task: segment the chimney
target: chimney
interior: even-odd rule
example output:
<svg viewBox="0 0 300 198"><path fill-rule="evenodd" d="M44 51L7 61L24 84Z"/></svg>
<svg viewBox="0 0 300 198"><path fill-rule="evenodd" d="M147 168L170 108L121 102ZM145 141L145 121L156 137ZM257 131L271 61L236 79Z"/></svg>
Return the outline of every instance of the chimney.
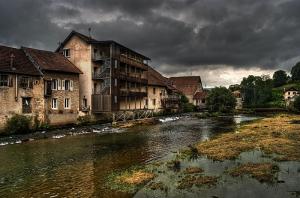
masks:
<svg viewBox="0 0 300 198"><path fill-rule="evenodd" d="M89 38L92 38L91 33L91 27L89 27L88 30L89 34Z"/></svg>
<svg viewBox="0 0 300 198"><path fill-rule="evenodd" d="M15 70L17 69L13 67L14 63L14 59L15 57L13 53L11 53L10 60L10 66L11 70Z"/></svg>

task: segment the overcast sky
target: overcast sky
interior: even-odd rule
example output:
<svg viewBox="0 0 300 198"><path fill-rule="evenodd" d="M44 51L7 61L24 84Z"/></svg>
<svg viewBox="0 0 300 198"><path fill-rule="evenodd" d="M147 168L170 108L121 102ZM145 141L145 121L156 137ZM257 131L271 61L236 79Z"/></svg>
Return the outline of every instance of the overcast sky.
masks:
<svg viewBox="0 0 300 198"><path fill-rule="evenodd" d="M258 75L265 74L272 74L275 69L283 69L290 71L291 67L300 59L300 0L294 0L12 0L8 1L0 0L0 44L18 47L25 46L49 50L54 50L72 29L88 35L88 28L92 27L92 37L101 40L114 40L123 44L148 56L152 59L151 65L167 76L190 75L200 75L204 85L209 86L229 85L240 82L241 78L250 74Z"/></svg>

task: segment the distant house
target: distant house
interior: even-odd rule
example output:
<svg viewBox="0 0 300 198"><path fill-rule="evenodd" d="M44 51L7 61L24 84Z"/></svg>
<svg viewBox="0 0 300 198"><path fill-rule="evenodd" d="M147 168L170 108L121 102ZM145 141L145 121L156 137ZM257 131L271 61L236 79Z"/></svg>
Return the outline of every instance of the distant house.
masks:
<svg viewBox="0 0 300 198"><path fill-rule="evenodd" d="M284 90L284 99L286 103L287 106L289 106L291 102L294 102L296 97L299 96L299 92L296 88L292 87L291 88L285 89Z"/></svg>
<svg viewBox="0 0 300 198"><path fill-rule="evenodd" d="M208 95L208 91L204 90L200 92L196 92L193 99L194 99L195 103L194 103L198 109L204 109L206 108L207 100L206 100Z"/></svg>
<svg viewBox="0 0 300 198"><path fill-rule="evenodd" d="M78 100L79 94L79 74L82 72L60 54L51 52L38 50L24 47L20 49L3 46L0 46L0 102L1 106L0 111L0 128L3 128L8 118L15 114L22 114L34 117L42 123L46 123L52 125L74 123L77 119L79 104Z"/></svg>
<svg viewBox="0 0 300 198"><path fill-rule="evenodd" d="M174 87L176 88L189 99L189 103L196 105L194 106L199 106L199 108L203 108L206 103L206 98L207 94L203 89L202 85L201 78L200 76L185 76L181 77L170 77L169 80Z"/></svg>
<svg viewBox="0 0 300 198"><path fill-rule="evenodd" d="M168 110L174 110L174 111L178 110L180 101L179 92L177 89L168 83L168 80L157 71L151 67L149 67L148 70L148 98L146 104L147 104L147 108L155 111Z"/></svg>

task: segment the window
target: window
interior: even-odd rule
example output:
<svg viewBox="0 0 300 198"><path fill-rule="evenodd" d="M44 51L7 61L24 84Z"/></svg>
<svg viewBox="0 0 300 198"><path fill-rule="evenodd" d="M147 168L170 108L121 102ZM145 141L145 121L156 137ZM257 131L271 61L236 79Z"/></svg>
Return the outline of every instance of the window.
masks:
<svg viewBox="0 0 300 198"><path fill-rule="evenodd" d="M85 97L83 100L83 107L85 107L86 109L87 105L87 99Z"/></svg>
<svg viewBox="0 0 300 198"><path fill-rule="evenodd" d="M115 64L114 65L116 69L118 66L118 62L119 61L115 60Z"/></svg>
<svg viewBox="0 0 300 198"><path fill-rule="evenodd" d="M156 88L153 88L153 94L156 94Z"/></svg>
<svg viewBox="0 0 300 198"><path fill-rule="evenodd" d="M0 74L0 86L9 86L9 79L8 75Z"/></svg>
<svg viewBox="0 0 300 198"><path fill-rule="evenodd" d="M66 80L64 81L65 83L65 87L64 85L65 89L66 90L70 90L70 80Z"/></svg>
<svg viewBox="0 0 300 198"><path fill-rule="evenodd" d="M52 81L52 90L57 90L58 88L58 80L54 79Z"/></svg>
<svg viewBox="0 0 300 198"><path fill-rule="evenodd" d="M64 105L65 110L66 109L70 109L71 105L70 104L70 98L65 98Z"/></svg>
<svg viewBox="0 0 300 198"><path fill-rule="evenodd" d="M155 106L156 104L156 99L152 99L152 105Z"/></svg>
<svg viewBox="0 0 300 198"><path fill-rule="evenodd" d="M148 106L148 99L145 99L145 105Z"/></svg>
<svg viewBox="0 0 300 198"><path fill-rule="evenodd" d="M117 96L114 96L114 103L117 103Z"/></svg>
<svg viewBox="0 0 300 198"><path fill-rule="evenodd" d="M69 56L70 58L70 49L63 49L63 55L68 58Z"/></svg>
<svg viewBox="0 0 300 198"><path fill-rule="evenodd" d="M116 78L114 82L116 82L114 84L116 88L117 86L117 80Z"/></svg>
<svg viewBox="0 0 300 198"><path fill-rule="evenodd" d="M57 98L53 98L52 101L52 107L51 105L52 109L57 109L58 107L58 102Z"/></svg>
<svg viewBox="0 0 300 198"><path fill-rule="evenodd" d="M202 99L202 103L205 103L206 102L205 99Z"/></svg>
<svg viewBox="0 0 300 198"><path fill-rule="evenodd" d="M33 78L22 76L20 80L20 87L25 89L28 88L33 88L33 84L32 79Z"/></svg>
<svg viewBox="0 0 300 198"><path fill-rule="evenodd" d="M26 114L27 113L31 113L32 112L31 107L31 98L22 98L22 113Z"/></svg>

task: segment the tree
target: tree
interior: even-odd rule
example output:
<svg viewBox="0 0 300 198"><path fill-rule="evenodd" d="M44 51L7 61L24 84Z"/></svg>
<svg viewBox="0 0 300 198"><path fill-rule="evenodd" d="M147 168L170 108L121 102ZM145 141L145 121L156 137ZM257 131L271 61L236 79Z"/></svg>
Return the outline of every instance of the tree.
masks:
<svg viewBox="0 0 300 198"><path fill-rule="evenodd" d="M235 108L236 104L236 100L231 91L228 89L224 87L215 87L217 88L213 88L209 93L207 97L207 105L210 111L217 112L222 112L227 113L225 112L230 112Z"/></svg>
<svg viewBox="0 0 300 198"><path fill-rule="evenodd" d="M256 76L250 75L246 78L243 78L242 82L241 83L241 91L244 101L244 105L250 107L262 107L266 106L267 103L272 100L272 89L273 83L271 79L267 76Z"/></svg>
<svg viewBox="0 0 300 198"><path fill-rule="evenodd" d="M296 111L300 112L300 96L298 96L297 98L296 96L294 103L293 102L293 107L294 107Z"/></svg>
<svg viewBox="0 0 300 198"><path fill-rule="evenodd" d="M230 85L229 88L229 90L233 92L239 90L240 90L240 85L238 84L233 84L235 85Z"/></svg>
<svg viewBox="0 0 300 198"><path fill-rule="evenodd" d="M286 72L282 70L280 70L276 71L273 75L273 86L275 87L279 87L287 83L288 77Z"/></svg>
<svg viewBox="0 0 300 198"><path fill-rule="evenodd" d="M300 62L299 62L292 68L291 73L292 77L292 81L300 81Z"/></svg>

